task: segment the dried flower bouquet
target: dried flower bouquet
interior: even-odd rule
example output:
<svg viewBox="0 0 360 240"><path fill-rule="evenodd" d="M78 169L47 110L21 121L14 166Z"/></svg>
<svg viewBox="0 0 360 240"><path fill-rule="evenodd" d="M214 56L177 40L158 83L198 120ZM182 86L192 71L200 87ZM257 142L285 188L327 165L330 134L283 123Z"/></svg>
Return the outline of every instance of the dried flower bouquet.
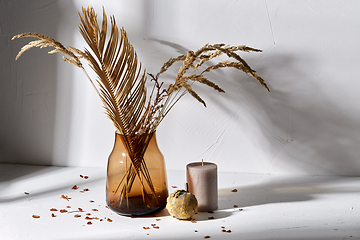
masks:
<svg viewBox="0 0 360 240"><path fill-rule="evenodd" d="M121 196L125 196L131 190L134 180L138 179L143 189L143 198L145 202L147 194L145 185L154 196L155 191L143 157L150 140L160 123L178 101L187 93L206 106L205 102L192 88L192 83L197 82L206 85L219 92L225 92L218 85L204 77L205 73L221 68L235 68L251 76L269 91L270 91L264 80L235 52L239 51L248 52L262 52L260 50L242 45L238 46L230 46L223 44L206 45L195 52L190 51L186 54L171 59L164 64L157 75L148 74L142 69L135 52L127 37L126 31L117 27L114 16L110 16L110 35L108 36L108 21L104 9L101 27L98 23L96 13L92 7L82 8L82 16L79 12L80 21L79 30L89 48L82 50L69 46L65 46L50 37L36 33L25 33L14 36L13 38L33 37L37 39L22 47L16 58L17 59L26 51L34 47L52 47L50 54L59 52L64 54L64 60L82 69L102 101L107 115L113 123L118 133L122 136L122 140L130 158L130 163L125 175L119 184L118 189L121 189ZM178 61L183 63L175 78L175 83L163 88L163 82L159 82L159 77ZM210 66L198 73L187 74L190 69L197 70L205 63L221 55L227 55L231 60L224 61ZM83 66L82 60L86 60L97 76L96 83L90 78ZM148 97L145 84L148 76L154 84Z"/></svg>

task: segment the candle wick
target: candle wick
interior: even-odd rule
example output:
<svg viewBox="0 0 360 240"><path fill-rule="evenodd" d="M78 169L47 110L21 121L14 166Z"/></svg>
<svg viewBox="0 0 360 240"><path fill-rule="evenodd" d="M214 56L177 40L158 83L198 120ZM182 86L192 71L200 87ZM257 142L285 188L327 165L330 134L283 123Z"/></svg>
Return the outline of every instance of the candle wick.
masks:
<svg viewBox="0 0 360 240"><path fill-rule="evenodd" d="M202 158L202 167L204 162Z"/></svg>
<svg viewBox="0 0 360 240"><path fill-rule="evenodd" d="M187 193L188 191L188 183L186 181L185 185L185 189Z"/></svg>

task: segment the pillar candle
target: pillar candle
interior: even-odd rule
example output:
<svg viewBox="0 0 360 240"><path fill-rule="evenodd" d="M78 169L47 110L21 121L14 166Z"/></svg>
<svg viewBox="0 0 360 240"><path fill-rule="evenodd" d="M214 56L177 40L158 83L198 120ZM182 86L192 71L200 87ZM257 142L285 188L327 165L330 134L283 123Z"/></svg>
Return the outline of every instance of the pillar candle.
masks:
<svg viewBox="0 0 360 240"><path fill-rule="evenodd" d="M218 207L218 198L217 175L217 165L213 163L207 162L195 162L187 165L186 173L187 177L188 191L193 194L194 194L198 201L198 212L204 212L216 210Z"/></svg>

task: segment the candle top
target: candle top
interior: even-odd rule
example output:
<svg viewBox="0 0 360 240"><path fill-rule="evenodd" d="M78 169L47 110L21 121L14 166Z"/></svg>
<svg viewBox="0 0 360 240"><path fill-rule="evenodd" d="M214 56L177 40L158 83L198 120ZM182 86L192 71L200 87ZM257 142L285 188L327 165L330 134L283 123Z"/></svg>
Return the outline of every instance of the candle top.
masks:
<svg viewBox="0 0 360 240"><path fill-rule="evenodd" d="M215 163L205 162L192 162L194 163L190 163L187 165L187 169L196 170L210 170L214 169L215 170L217 169L217 165Z"/></svg>

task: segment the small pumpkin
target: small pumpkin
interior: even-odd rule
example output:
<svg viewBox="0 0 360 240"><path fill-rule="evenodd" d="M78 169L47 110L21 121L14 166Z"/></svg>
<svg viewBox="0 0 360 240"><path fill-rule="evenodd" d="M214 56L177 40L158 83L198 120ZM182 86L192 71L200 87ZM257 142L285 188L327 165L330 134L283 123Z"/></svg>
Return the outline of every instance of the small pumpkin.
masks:
<svg viewBox="0 0 360 240"><path fill-rule="evenodd" d="M167 202L166 209L168 210L169 214L175 218L182 220L186 220L190 219L197 213L198 207L198 202L195 196L189 192L188 192L184 190L178 190L173 193L167 198Z"/></svg>

